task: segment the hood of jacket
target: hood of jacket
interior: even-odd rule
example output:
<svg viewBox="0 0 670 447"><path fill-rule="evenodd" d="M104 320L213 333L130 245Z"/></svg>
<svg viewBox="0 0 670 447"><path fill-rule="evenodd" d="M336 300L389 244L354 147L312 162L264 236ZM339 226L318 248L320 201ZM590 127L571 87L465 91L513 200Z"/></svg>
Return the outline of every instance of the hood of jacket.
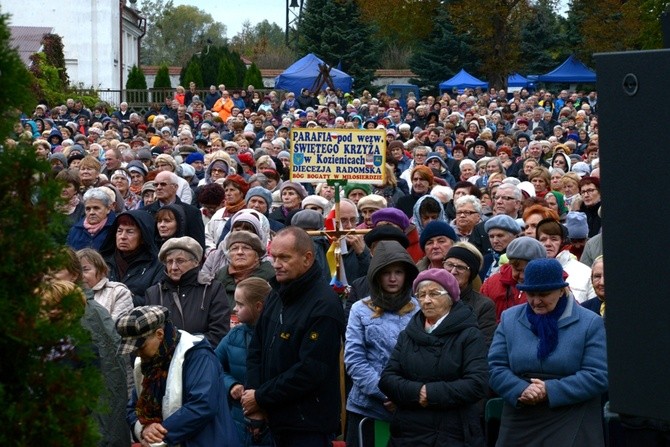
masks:
<svg viewBox="0 0 670 447"><path fill-rule="evenodd" d="M371 286L379 284L375 278L382 269L391 264L398 262L403 263L409 277L405 278L409 288L419 272L414 262L408 252L396 241L382 240L377 243L367 274L367 279Z"/></svg>
<svg viewBox="0 0 670 447"><path fill-rule="evenodd" d="M448 222L444 211L444 207L437 197L427 194L420 197L415 204L413 208L413 215L411 221L416 227L419 234L423 231L425 225L422 225L419 211L422 203L426 200L429 199L436 201L439 206L440 211L437 220L445 222Z"/></svg>
<svg viewBox="0 0 670 447"><path fill-rule="evenodd" d="M155 222L153 216L146 211L142 210L132 210L118 214L101 248L100 252L103 257L113 256L116 249L116 234L119 224L119 218L126 215L133 219L141 232L142 240L141 245L146 253L155 258L157 255L157 250L155 242Z"/></svg>
<svg viewBox="0 0 670 447"><path fill-rule="evenodd" d="M438 345L442 343L440 339L460 332L471 327L477 328L478 326L476 318L470 306L458 300L452 307L449 313L440 324L432 333L425 332L425 318L422 311L417 312L410 321L406 329L407 335L420 345Z"/></svg>
<svg viewBox="0 0 670 447"><path fill-rule="evenodd" d="M566 163L566 173L570 171L571 169L571 158L563 153L559 152L557 153L556 153L552 156L550 166L553 167L554 161L557 157L561 156L565 159Z"/></svg>
<svg viewBox="0 0 670 447"><path fill-rule="evenodd" d="M186 221L186 215L183 207L175 203L161 207L159 211L164 209L172 211L172 212L176 219L177 224L177 228L175 234L169 238L176 238L181 237L186 235L186 230L187 226ZM160 239L157 229L156 230L156 236ZM155 224L157 226L157 220Z"/></svg>

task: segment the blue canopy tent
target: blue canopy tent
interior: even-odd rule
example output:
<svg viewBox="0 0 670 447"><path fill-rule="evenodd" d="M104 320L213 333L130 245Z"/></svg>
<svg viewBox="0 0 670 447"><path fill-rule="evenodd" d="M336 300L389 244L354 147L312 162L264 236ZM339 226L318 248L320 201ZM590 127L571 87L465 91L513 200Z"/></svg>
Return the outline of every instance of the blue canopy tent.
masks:
<svg viewBox="0 0 670 447"><path fill-rule="evenodd" d="M442 92L446 91L450 92L456 87L461 93L466 88L475 88L479 87L483 89L488 89L488 83L480 80L471 75L463 69L454 76L454 77L439 84L440 91Z"/></svg>
<svg viewBox="0 0 670 447"><path fill-rule="evenodd" d="M322 60L310 53L294 63L281 74L275 78L275 88L293 92L298 96L303 88L311 89L320 73L319 68L319 64L325 64ZM335 68L331 68L330 75L334 84L335 88L340 89L344 92L350 92L352 88L353 78L347 74Z"/></svg>
<svg viewBox="0 0 670 447"><path fill-rule="evenodd" d="M512 73L508 78L507 83L508 87L517 87L521 88L528 87L531 82L530 80L523 76L518 73Z"/></svg>
<svg viewBox="0 0 670 447"><path fill-rule="evenodd" d="M548 83L585 83L596 84L596 73L581 62L572 55L571 55L559 66L552 71L538 77L538 81Z"/></svg>

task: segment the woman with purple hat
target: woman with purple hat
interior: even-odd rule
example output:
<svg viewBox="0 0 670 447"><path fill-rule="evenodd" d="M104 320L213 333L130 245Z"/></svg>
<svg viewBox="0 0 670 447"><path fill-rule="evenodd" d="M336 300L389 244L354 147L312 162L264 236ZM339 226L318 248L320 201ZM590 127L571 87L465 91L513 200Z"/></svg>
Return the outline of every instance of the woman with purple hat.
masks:
<svg viewBox="0 0 670 447"><path fill-rule="evenodd" d="M451 446L484 445L483 435L477 402L487 396L488 387L485 342L472 309L460 301L459 283L453 275L444 269L428 269L418 275L413 284L413 292L419 303L420 311L415 314L399 337L395 348L386 367L382 373L379 388L397 407L391 426L391 439L388 446Z"/></svg>
<svg viewBox="0 0 670 447"><path fill-rule="evenodd" d="M601 416L601 395L608 389L608 380L605 331L602 318L577 304L564 278L562 265L554 258L530 260L524 271L524 282L516 286L527 294L527 304L516 306L504 311L489 352L490 386L505 400L497 445L552 446L604 446Z"/></svg>

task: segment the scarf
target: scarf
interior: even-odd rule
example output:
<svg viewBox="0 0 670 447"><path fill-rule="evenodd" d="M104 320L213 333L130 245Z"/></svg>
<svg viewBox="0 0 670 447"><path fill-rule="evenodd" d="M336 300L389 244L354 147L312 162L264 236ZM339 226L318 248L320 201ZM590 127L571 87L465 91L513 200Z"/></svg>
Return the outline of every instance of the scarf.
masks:
<svg viewBox="0 0 670 447"><path fill-rule="evenodd" d="M119 274L119 278L124 278L126 274L129 267L142 252L144 247L139 248L126 254L122 253L119 249L115 250L114 255L117 270Z"/></svg>
<svg viewBox="0 0 670 447"><path fill-rule="evenodd" d="M530 305L526 305L526 316L531 325L531 331L539 338L539 342L537 352L537 356L539 360L544 360L556 349L558 342L558 321L567 306L568 299L565 294L558 299L555 309L544 315L535 314Z"/></svg>
<svg viewBox="0 0 670 447"><path fill-rule="evenodd" d="M132 185L132 183L129 187L129 190L133 193L140 196L143 185Z"/></svg>
<svg viewBox="0 0 670 447"><path fill-rule="evenodd" d="M97 224L90 224L85 218L83 222L84 227L91 236L95 235L104 227L108 220L108 218L107 217Z"/></svg>
<svg viewBox="0 0 670 447"><path fill-rule="evenodd" d="M397 293L393 294L389 294L382 291L380 287L373 287L370 298L370 303L374 306L381 309L386 312L391 312L396 313L411 301L411 290L408 288ZM374 290L376 288L379 290Z"/></svg>
<svg viewBox="0 0 670 447"><path fill-rule="evenodd" d="M246 208L246 202L243 200L235 204L226 204L225 209L223 215L223 217L230 217L236 213L237 212L245 208Z"/></svg>
<svg viewBox="0 0 670 447"><path fill-rule="evenodd" d="M58 210L62 213L66 215L70 215L73 213L80 202L80 195L76 194L66 203L61 205L57 205Z"/></svg>
<svg viewBox="0 0 670 447"><path fill-rule="evenodd" d="M136 405L136 413L141 424L144 425L155 422L162 422L162 401L166 391L167 378L169 367L177 345L179 342L180 334L169 320L164 325L165 336L159 348L157 355L147 361L141 361L141 371L143 376L142 383L142 389Z"/></svg>

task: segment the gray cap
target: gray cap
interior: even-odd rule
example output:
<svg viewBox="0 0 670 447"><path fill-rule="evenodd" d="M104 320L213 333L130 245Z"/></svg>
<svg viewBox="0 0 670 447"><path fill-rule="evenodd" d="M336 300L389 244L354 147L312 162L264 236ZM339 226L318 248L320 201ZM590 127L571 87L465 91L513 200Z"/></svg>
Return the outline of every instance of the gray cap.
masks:
<svg viewBox="0 0 670 447"><path fill-rule="evenodd" d="M547 256L546 250L542 244L537 240L531 237L523 236L512 241L508 246L506 252L508 259L520 259L529 261L535 259L546 258Z"/></svg>

